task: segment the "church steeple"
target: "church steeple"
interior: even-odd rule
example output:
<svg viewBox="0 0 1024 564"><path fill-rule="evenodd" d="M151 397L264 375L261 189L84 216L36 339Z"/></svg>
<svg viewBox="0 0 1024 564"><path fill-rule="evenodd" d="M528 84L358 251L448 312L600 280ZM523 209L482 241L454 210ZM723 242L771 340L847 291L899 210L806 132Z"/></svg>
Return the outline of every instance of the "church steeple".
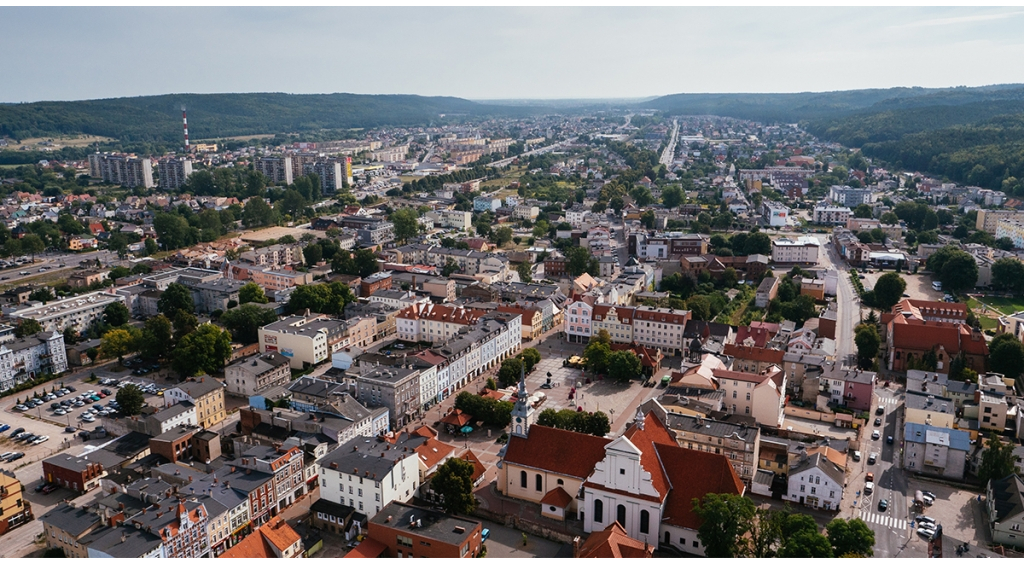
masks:
<svg viewBox="0 0 1024 564"><path fill-rule="evenodd" d="M511 422L510 435L517 435L525 438L528 434L529 428L534 417L534 410L529 401L529 395L526 388L525 379L525 366L521 370L521 374L517 392L517 400L511 414Z"/></svg>

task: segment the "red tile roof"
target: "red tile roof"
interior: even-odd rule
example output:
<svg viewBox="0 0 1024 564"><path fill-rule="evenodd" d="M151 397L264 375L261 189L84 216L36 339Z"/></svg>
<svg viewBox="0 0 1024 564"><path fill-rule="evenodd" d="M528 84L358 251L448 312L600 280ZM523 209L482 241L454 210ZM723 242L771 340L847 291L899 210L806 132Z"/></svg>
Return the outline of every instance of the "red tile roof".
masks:
<svg viewBox="0 0 1024 564"><path fill-rule="evenodd" d="M639 307L634 310L633 319L637 321L667 323L677 325L685 325L689 318L689 311L684 311L680 314L670 314L663 311L649 310Z"/></svg>
<svg viewBox="0 0 1024 564"><path fill-rule="evenodd" d="M534 468L574 477L583 480L589 476L597 463L605 457L604 447L612 441L605 438L533 424L530 428L528 438L511 436L507 446L504 459L505 463Z"/></svg>
<svg viewBox="0 0 1024 564"><path fill-rule="evenodd" d="M558 486L551 490L541 499L540 504L543 505L549 505L564 509L572 502L573 498L570 494L565 491L562 487Z"/></svg>
<svg viewBox="0 0 1024 564"><path fill-rule="evenodd" d="M299 542L302 538L279 516L274 518L246 537L218 557L221 558L279 558L285 550Z"/></svg>
<svg viewBox="0 0 1024 564"><path fill-rule="evenodd" d="M592 533L580 547L578 557L583 558L653 558L654 546L631 538L621 525L616 521L602 531Z"/></svg>
<svg viewBox="0 0 1024 564"><path fill-rule="evenodd" d="M699 528L701 520L693 511L693 498L702 498L708 493L724 493L740 495L744 494L744 486L728 459L723 455L683 448L676 445L665 445L659 444L655 446L658 456L668 475L672 488L664 507L662 519L668 524L695 530Z"/></svg>
<svg viewBox="0 0 1024 564"><path fill-rule="evenodd" d="M442 442L433 438L429 438L419 446L415 450L421 461L428 470L433 468L451 454L455 451L455 447Z"/></svg>
<svg viewBox="0 0 1024 564"><path fill-rule="evenodd" d="M376 558L380 557L386 552L387 548L383 543L371 538L365 538L360 544L348 552L344 558Z"/></svg>
<svg viewBox="0 0 1024 564"><path fill-rule="evenodd" d="M664 469L655 450L655 445L677 445L674 434L665 427L661 420L656 417L653 411L645 415L643 429L634 424L622 435L641 451L641 467L651 474L652 484L661 495L662 500L669 493L670 485Z"/></svg>
<svg viewBox="0 0 1024 564"><path fill-rule="evenodd" d="M486 471L486 468L474 453L470 450L467 450L457 457L474 465L474 472L471 478L472 482L475 484L479 478L481 478Z"/></svg>
<svg viewBox="0 0 1024 564"><path fill-rule="evenodd" d="M738 344L726 344L723 348L723 354L740 359L758 362L765 362L775 364L782 365L785 351L774 349L768 349L761 346L746 346Z"/></svg>
<svg viewBox="0 0 1024 564"><path fill-rule="evenodd" d="M465 413L458 409L453 409L451 413L444 417L441 421L446 424L455 425L460 427L469 423L472 419L471 414Z"/></svg>
<svg viewBox="0 0 1024 564"><path fill-rule="evenodd" d="M593 306L593 312L592 316L593 320L607 322L610 310L614 310L619 324L632 324L634 309L630 307L611 305L597 304Z"/></svg>
<svg viewBox="0 0 1024 564"><path fill-rule="evenodd" d="M432 321L469 325L476 323L479 318L487 313L482 310L469 309L462 307L454 307L432 304L414 304L404 309L396 316L405 319L424 319Z"/></svg>
<svg viewBox="0 0 1024 564"><path fill-rule="evenodd" d="M665 358L662 352L656 348L650 348L634 343L612 343L610 347L612 351L628 350L640 358L643 367L655 368L660 366L660 362Z"/></svg>

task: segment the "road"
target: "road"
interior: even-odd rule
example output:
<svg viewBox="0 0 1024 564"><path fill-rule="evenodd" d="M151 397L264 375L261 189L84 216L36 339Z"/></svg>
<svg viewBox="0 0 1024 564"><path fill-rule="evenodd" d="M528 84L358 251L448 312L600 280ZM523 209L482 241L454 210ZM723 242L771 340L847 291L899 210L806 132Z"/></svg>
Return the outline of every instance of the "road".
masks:
<svg viewBox="0 0 1024 564"><path fill-rule="evenodd" d="M856 352L854 342L854 329L861 319L861 311L859 299L849 278L850 269L846 262L842 259L829 241L830 237L826 235L816 235L822 243L823 252L819 253L821 266L838 272L837 297L837 322L836 335L837 357L845 366L854 366L856 362Z"/></svg>
<svg viewBox="0 0 1024 564"><path fill-rule="evenodd" d="M659 162L667 166L670 165L673 159L679 130L678 120L673 120L673 130L671 136L670 142L663 152Z"/></svg>
<svg viewBox="0 0 1024 564"><path fill-rule="evenodd" d="M551 145L525 152L517 156L495 161L486 166L497 168L503 168L509 165L516 159L536 154L543 154L555 150L564 146L565 145L575 142L576 138L574 138Z"/></svg>
<svg viewBox="0 0 1024 564"><path fill-rule="evenodd" d="M80 266L81 262L86 261L95 262L98 258L104 266L108 265L112 262L118 260L115 252L104 250L99 250L81 254L65 253L50 253L35 255L36 262L32 264L17 265L4 269L0 269L0 285L9 286L20 285L37 278L44 277L51 277L55 273L72 271ZM28 272L29 274L22 276L19 272ZM40 272L39 269L45 267L46 271Z"/></svg>
<svg viewBox="0 0 1024 564"><path fill-rule="evenodd" d="M902 401L901 393L895 389L875 388L876 406L886 410L883 416L872 414L871 423L863 432L867 434L877 430L880 436L877 440L865 435L862 450L862 462L854 467L848 491L861 492L853 516L863 519L875 533L876 542L874 555L878 557L915 556L924 556L907 552L919 550L922 543L910 543L915 531L911 528L910 499L907 495L908 481L900 465L899 457L901 438L899 431L898 411ZM866 471L874 474L875 490L872 495L863 495ZM878 456L877 463L871 465L867 462L872 452ZM881 500L886 500L889 507L885 510L880 510L878 505ZM875 417L882 417L882 426L874 426ZM887 436L895 437L892 445L887 443Z"/></svg>

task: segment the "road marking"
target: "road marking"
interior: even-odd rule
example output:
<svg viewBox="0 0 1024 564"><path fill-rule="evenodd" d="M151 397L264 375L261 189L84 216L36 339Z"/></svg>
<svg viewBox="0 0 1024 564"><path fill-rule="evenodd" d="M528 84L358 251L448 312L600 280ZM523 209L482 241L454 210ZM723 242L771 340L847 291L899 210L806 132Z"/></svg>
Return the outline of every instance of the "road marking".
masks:
<svg viewBox="0 0 1024 564"><path fill-rule="evenodd" d="M905 532L907 525L905 520L900 519L876 513L861 510L860 515L861 519L868 523L876 524L888 529L901 533Z"/></svg>

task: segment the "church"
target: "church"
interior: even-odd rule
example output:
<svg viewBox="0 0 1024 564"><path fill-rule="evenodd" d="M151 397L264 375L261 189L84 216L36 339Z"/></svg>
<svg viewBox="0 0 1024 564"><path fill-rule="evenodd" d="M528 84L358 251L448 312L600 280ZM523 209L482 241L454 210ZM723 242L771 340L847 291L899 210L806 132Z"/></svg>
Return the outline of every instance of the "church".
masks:
<svg viewBox="0 0 1024 564"><path fill-rule="evenodd" d="M540 504L542 516L560 520L573 519L582 521L585 533L598 532L617 522L631 538L656 546L669 546L689 554L704 555L704 549L696 536L701 520L693 511L692 500L710 493L743 495L745 487L726 456L679 447L665 423L666 413L660 406L645 415L638 409L635 419L620 437L612 439L535 425L536 414L529 404L525 384L521 379L512 418L510 437L500 456L498 488L503 495Z"/></svg>

